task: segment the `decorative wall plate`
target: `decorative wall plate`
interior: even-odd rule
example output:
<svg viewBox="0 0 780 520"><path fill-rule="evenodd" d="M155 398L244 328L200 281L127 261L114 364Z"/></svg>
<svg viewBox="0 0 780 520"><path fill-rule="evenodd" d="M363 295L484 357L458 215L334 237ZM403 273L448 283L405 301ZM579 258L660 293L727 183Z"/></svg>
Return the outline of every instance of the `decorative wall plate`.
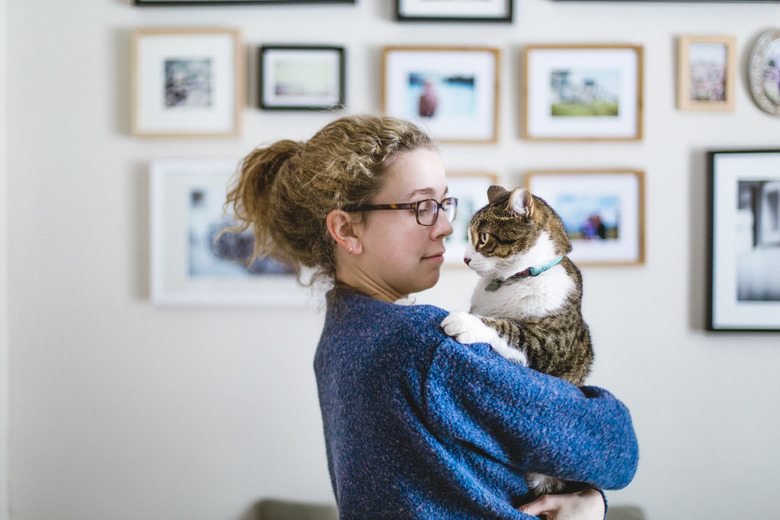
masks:
<svg viewBox="0 0 780 520"><path fill-rule="evenodd" d="M757 105L763 110L773 115L780 116L780 29L772 29L767 31L760 36L751 53L748 72L749 82L751 93Z"/></svg>

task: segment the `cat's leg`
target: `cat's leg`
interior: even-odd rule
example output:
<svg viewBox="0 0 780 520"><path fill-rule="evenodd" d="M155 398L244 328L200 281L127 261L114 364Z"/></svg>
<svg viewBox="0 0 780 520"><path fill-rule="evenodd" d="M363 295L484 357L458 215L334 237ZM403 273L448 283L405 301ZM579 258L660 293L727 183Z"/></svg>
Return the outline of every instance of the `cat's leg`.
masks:
<svg viewBox="0 0 780 520"><path fill-rule="evenodd" d="M506 339L499 333L500 327L491 326L494 322L505 321L491 318L479 317L463 312L453 312L444 319L441 324L446 334L452 337L461 343L467 344L472 343L488 343L498 353L507 359L524 366L528 365L525 353L520 349L509 345Z"/></svg>

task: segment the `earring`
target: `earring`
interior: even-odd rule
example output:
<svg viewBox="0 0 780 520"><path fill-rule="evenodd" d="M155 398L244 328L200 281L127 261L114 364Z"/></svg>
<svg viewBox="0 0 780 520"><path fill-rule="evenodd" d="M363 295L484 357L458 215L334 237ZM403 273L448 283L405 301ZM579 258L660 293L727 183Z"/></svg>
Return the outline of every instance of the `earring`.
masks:
<svg viewBox="0 0 780 520"><path fill-rule="evenodd" d="M353 248L351 246L348 251L348 255L349 253L351 256Z"/></svg>

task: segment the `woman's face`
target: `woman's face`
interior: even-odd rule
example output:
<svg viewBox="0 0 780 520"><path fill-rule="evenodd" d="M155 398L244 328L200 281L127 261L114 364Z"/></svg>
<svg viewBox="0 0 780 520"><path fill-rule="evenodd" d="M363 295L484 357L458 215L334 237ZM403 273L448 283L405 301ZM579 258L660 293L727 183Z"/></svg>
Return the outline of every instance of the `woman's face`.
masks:
<svg viewBox="0 0 780 520"><path fill-rule="evenodd" d="M444 211L439 210L438 219L433 226L423 226L417 223L414 210L381 210L367 211L362 225L363 233L360 267L378 286L389 294L406 295L432 287L438 280L445 250L444 239L453 232L452 224L447 220ZM411 152L404 152L395 158L385 173L382 189L369 203L376 204L410 203L432 198L439 202L446 197L447 190L445 170L437 153L426 149L419 149Z"/></svg>

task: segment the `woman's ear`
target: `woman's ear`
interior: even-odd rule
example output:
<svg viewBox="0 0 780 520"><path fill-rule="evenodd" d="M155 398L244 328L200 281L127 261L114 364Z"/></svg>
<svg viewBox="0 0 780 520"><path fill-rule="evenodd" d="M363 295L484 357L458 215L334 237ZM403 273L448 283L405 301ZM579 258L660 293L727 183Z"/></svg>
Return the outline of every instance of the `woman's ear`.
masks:
<svg viewBox="0 0 780 520"><path fill-rule="evenodd" d="M336 243L350 254L358 254L362 252L362 246L359 239L359 233L358 224L353 217L353 215L342 210L333 210L328 215L326 219L326 224L329 232L336 242Z"/></svg>

